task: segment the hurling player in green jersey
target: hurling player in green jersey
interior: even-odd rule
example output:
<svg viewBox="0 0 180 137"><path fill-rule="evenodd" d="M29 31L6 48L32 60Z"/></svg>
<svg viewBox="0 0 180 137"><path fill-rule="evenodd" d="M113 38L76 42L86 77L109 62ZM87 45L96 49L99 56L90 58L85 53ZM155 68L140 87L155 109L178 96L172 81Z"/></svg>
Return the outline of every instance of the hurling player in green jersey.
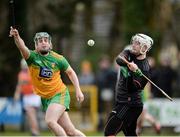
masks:
<svg viewBox="0 0 180 137"><path fill-rule="evenodd" d="M20 36L17 29L10 27L10 36L14 38L15 43L26 61L28 65L30 72L35 93L41 96L42 103L44 111L46 110L45 120L50 130L57 136L86 136L82 132L76 129L72 123L66 110L70 109L69 108L70 100L69 92L67 88L61 79L60 75L60 71L64 71L70 79L74 86L76 91L76 97L79 102L81 102L84 100L84 96L80 88L78 79L76 74L67 61L63 56L51 51L52 47L51 38L48 33L44 32L36 33L34 40L35 44L35 51L29 50Z"/></svg>

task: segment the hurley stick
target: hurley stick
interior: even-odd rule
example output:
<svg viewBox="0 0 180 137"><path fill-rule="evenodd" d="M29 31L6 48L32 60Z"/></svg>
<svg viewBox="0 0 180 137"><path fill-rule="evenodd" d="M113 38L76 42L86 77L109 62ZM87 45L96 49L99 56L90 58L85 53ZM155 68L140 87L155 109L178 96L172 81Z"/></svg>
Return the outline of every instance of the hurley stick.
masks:
<svg viewBox="0 0 180 137"><path fill-rule="evenodd" d="M173 99L166 94L165 91L164 91L153 82L145 75L142 73L142 76L146 79L154 86L159 90L161 91L161 93L171 101L173 101ZM119 58L123 60L126 64L130 64L129 63L124 57L121 56L118 56Z"/></svg>

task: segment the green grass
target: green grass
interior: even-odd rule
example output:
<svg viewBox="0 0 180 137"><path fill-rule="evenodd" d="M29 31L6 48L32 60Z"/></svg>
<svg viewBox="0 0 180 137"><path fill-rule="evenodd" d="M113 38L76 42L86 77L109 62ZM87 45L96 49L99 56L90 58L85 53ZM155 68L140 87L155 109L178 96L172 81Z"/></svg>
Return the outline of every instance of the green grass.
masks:
<svg viewBox="0 0 180 137"><path fill-rule="evenodd" d="M141 136L180 136L180 133L174 133L172 128L163 128L162 132L159 135L155 133L155 131L151 128L144 128L143 132L142 132ZM24 132L19 131L19 129L6 129L5 132L0 132L0 136L29 136L31 135L28 131ZM103 136L103 132L83 132L88 136ZM46 131L42 131L40 135L41 136L55 136L48 130ZM124 136L122 132L119 132L121 133L117 136Z"/></svg>

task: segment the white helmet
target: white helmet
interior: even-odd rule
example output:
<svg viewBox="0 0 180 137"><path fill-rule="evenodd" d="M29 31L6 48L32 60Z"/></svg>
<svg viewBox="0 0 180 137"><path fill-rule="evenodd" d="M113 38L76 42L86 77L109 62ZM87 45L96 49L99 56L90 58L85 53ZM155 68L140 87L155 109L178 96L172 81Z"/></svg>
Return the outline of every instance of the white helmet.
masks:
<svg viewBox="0 0 180 137"><path fill-rule="evenodd" d="M37 40L40 38L44 37L48 38L50 45L51 43L51 36L46 32L39 32L35 34L34 40L35 44L37 44Z"/></svg>
<svg viewBox="0 0 180 137"><path fill-rule="evenodd" d="M141 51L141 54L145 54L146 52L150 50L153 44L153 39L150 37L144 34L139 33L135 35L134 35L131 40L131 42L136 41L138 41L140 44L141 48L140 53ZM147 46L147 50L143 52L142 52L142 48L146 45Z"/></svg>

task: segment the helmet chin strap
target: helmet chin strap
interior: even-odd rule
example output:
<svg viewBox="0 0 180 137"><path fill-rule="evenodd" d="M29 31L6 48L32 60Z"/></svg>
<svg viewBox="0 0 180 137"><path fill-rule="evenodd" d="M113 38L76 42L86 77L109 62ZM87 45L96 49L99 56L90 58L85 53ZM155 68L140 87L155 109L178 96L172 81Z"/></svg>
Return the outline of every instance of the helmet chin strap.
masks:
<svg viewBox="0 0 180 137"><path fill-rule="evenodd" d="M140 50L139 54L133 54L137 57L138 57L142 55L145 55L147 53L148 49L148 48L144 51L142 51L142 50L144 46L145 45L142 45ZM131 48L130 50L132 50Z"/></svg>
<svg viewBox="0 0 180 137"><path fill-rule="evenodd" d="M143 45L140 50L140 53L134 56L139 57L141 57L139 56L145 55L148 50L147 48L144 52L142 51Z"/></svg>
<svg viewBox="0 0 180 137"><path fill-rule="evenodd" d="M44 52L37 51L41 54L44 55L48 53L52 50L52 43L50 41L49 45L50 44L49 50L47 52L43 51ZM35 43L35 49L37 52L36 47L37 49L37 43Z"/></svg>
<svg viewBox="0 0 180 137"><path fill-rule="evenodd" d="M142 55L146 54L146 52L148 51L148 47L145 51L142 51L142 50L144 46L145 45L141 46L140 53Z"/></svg>

